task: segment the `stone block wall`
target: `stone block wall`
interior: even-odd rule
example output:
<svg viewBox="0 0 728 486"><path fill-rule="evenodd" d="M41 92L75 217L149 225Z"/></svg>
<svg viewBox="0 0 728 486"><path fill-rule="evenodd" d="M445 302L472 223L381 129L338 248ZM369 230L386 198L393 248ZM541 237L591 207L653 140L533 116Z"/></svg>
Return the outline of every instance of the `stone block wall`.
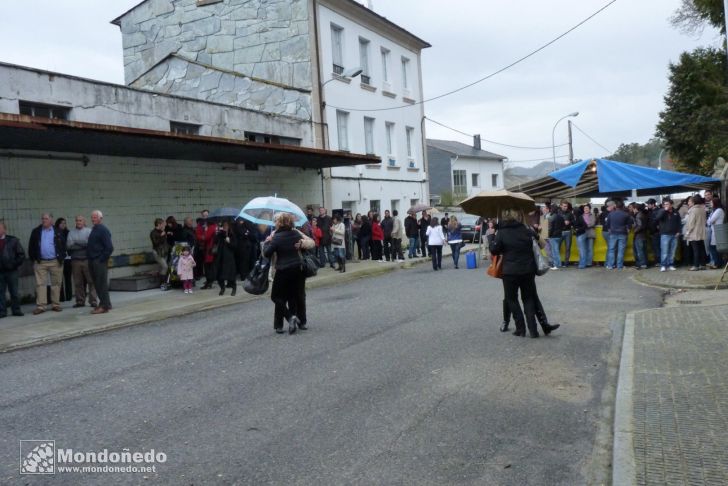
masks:
<svg viewBox="0 0 728 486"><path fill-rule="evenodd" d="M311 90L312 82L308 0L228 0L198 7L196 0L148 0L121 18L126 83L130 84L170 54L176 53L183 57L203 64L297 88Z"/></svg>
<svg viewBox="0 0 728 486"><path fill-rule="evenodd" d="M151 250L149 235L155 218L173 215L180 221L187 215L197 218L201 209L243 205L255 196L276 194L290 199L301 206L321 204L321 180L316 170L292 168L262 167L257 171L246 171L243 166L207 162L111 157L88 154L90 161L86 167L79 161L37 159L28 157L0 157L0 218L5 219L9 233L19 238L26 250L31 230L40 223L41 212L51 211L55 218L64 217L72 223L76 214L85 214L90 225L90 212L96 208L104 212L104 221L112 233L116 256L137 254ZM21 278L21 294L32 294L34 286L31 276ZM112 268L112 276L132 275L138 267Z"/></svg>
<svg viewBox="0 0 728 486"><path fill-rule="evenodd" d="M310 91L284 87L264 82L230 71L223 71L181 58L175 55L168 58L134 81L131 86L141 89L187 97L270 113L287 115L310 121L312 116Z"/></svg>

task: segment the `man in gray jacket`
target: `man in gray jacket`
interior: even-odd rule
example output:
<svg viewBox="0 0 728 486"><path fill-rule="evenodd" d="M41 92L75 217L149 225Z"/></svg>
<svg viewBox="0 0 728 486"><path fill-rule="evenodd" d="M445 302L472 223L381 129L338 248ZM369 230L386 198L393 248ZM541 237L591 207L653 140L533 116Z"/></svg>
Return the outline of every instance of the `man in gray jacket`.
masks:
<svg viewBox="0 0 728 486"><path fill-rule="evenodd" d="M90 274L86 250L91 229L86 226L86 221L84 216L78 215L75 219L75 228L70 230L67 239L67 249L71 259L72 271L76 301L74 308L84 307L86 296L86 289L88 285L89 306L97 308L97 295Z"/></svg>

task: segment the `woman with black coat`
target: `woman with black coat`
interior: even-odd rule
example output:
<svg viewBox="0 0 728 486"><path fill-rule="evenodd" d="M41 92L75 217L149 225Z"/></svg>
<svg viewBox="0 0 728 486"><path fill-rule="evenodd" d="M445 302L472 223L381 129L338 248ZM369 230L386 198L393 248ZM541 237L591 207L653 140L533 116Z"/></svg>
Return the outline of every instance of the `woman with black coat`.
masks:
<svg viewBox="0 0 728 486"><path fill-rule="evenodd" d="M226 286L225 283L232 289L231 296L236 296L236 288L237 270L236 259L237 239L231 228L231 224L227 221L224 221L215 236L215 256L214 263L218 284L220 288L219 295L224 295Z"/></svg>
<svg viewBox="0 0 728 486"><path fill-rule="evenodd" d="M289 323L289 334L295 333L297 328L303 330L307 329L306 324L298 315L305 310L305 277L302 267L301 249L309 249L313 241L295 229L293 216L287 213L278 213L275 219L275 232L265 240L263 248L263 255L270 259L275 253L275 273L271 293L271 300L275 303L274 320L274 328L277 333L283 333L283 318Z"/></svg>
<svg viewBox="0 0 728 486"><path fill-rule="evenodd" d="M359 232L359 239L362 251L362 258L360 259L366 260L370 259L370 243L372 235L372 229L371 222L368 216L362 216L362 220Z"/></svg>
<svg viewBox="0 0 728 486"><path fill-rule="evenodd" d="M501 255L503 259L502 267L505 296L516 324L516 330L513 334L517 336L525 336L526 324L532 338L539 337L535 316L537 296L535 279L537 267L533 250L533 242L537 235L522 223L521 213L515 210L510 209L503 211L502 222L499 227L494 240L490 245L490 250L493 255ZM525 310L525 322L523 312L518 302L518 295L519 289ZM547 324L543 328L546 335L556 328Z"/></svg>

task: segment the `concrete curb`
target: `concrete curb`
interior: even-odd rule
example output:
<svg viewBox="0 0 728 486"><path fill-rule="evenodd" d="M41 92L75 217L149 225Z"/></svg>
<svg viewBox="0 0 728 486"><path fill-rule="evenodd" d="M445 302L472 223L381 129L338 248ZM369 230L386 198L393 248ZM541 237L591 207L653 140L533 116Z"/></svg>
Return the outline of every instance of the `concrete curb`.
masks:
<svg viewBox="0 0 728 486"><path fill-rule="evenodd" d="M636 468L633 444L634 425L633 420L633 384L634 362L634 313L628 313L625 320L624 332L615 407L612 484L615 486L636 485Z"/></svg>
<svg viewBox="0 0 728 486"><path fill-rule="evenodd" d="M657 282L651 280L638 273L632 277L637 282L642 284L659 288L672 289L677 289L714 290L717 283L707 284L693 284L687 283L680 285L674 285ZM718 285L718 289L728 289L728 282L724 281Z"/></svg>
<svg viewBox="0 0 728 486"><path fill-rule="evenodd" d="M60 341L109 331L192 314L250 302L270 297L269 292L259 296L247 295L240 289L242 293L241 298L215 300L203 303L197 303L151 313L147 312L112 321L106 324L99 324L92 327L81 328L59 334L37 337L8 344L0 344L0 353L12 352L21 349L49 344ZM402 264L383 263L378 267L364 269L347 273L337 273L323 277L311 279L307 283L307 289L321 288L348 283L360 279L382 275L402 268L407 269L431 260L424 258L419 258Z"/></svg>

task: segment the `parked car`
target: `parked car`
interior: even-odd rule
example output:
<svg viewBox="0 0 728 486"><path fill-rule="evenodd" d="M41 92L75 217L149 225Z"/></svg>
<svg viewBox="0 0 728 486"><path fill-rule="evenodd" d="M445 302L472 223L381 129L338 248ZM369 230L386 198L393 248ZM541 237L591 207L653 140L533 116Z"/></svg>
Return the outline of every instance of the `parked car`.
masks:
<svg viewBox="0 0 728 486"><path fill-rule="evenodd" d="M467 242L476 243L479 241L480 231L479 217L477 216L465 214L459 217L459 221L462 226L462 234L463 240Z"/></svg>

